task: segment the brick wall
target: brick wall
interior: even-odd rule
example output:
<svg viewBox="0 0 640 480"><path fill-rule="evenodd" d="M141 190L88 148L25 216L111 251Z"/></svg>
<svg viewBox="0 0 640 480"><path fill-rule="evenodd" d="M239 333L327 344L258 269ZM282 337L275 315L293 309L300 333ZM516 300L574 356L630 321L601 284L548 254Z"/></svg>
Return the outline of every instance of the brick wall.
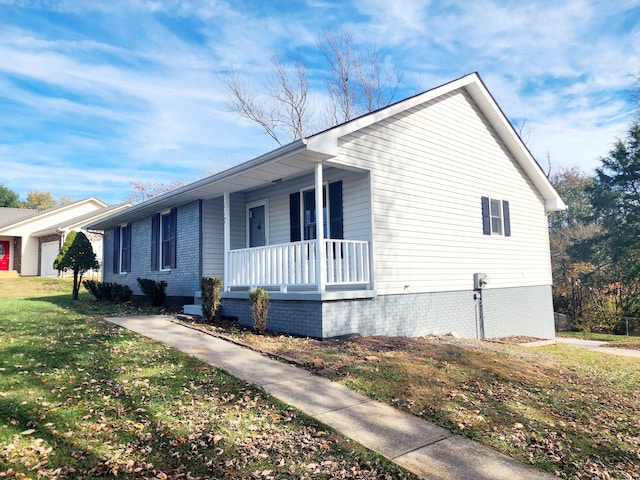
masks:
<svg viewBox="0 0 640 480"><path fill-rule="evenodd" d="M485 336L489 338L501 337L513 335L522 335L540 338L555 338L555 329L551 286L532 286L500 289L487 289L483 293Z"/></svg>
<svg viewBox="0 0 640 480"><path fill-rule="evenodd" d="M323 338L322 327L322 306L321 302L286 300L271 300L268 314L267 329L274 332L280 332L316 338ZM249 299L223 298L221 305L221 315L228 317L235 317L241 325L252 327L253 323L251 316Z"/></svg>
<svg viewBox="0 0 640 480"><path fill-rule="evenodd" d="M201 213L200 202L196 201L179 207L177 213L177 265L175 269L164 271L151 271L151 216L132 222L131 272L124 274L113 274L113 250L114 234L113 230L106 231L104 236L103 275L104 281L127 285L133 289L135 295L142 295L137 283L138 277L167 282L167 295L178 297L193 297L199 286L201 275L201 238L200 219Z"/></svg>
<svg viewBox="0 0 640 480"><path fill-rule="evenodd" d="M354 334L402 336L420 336L455 332L463 338L479 338L479 308L473 291L446 292L379 296L371 299L342 300L321 302L317 301L272 300L267 326L268 330L318 338L326 338ZM542 338L551 338L555 336L550 286L488 290L484 291L484 326L486 338L502 337L512 335L524 335ZM237 317L242 325L252 326L249 300L222 298L222 315Z"/></svg>

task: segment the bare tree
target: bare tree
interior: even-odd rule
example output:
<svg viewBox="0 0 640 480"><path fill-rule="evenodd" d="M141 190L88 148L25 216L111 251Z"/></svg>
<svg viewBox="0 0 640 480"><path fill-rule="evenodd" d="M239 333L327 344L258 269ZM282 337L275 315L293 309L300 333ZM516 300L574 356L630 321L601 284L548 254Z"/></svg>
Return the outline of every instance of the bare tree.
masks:
<svg viewBox="0 0 640 480"><path fill-rule="evenodd" d="M154 181L149 181L128 180L133 190L126 200L134 204L146 201L161 194L174 190L181 187L186 183L182 180L176 180L166 184L162 182Z"/></svg>
<svg viewBox="0 0 640 480"><path fill-rule="evenodd" d="M531 129L527 124L528 120L527 117L523 117L520 121L513 121L513 126L523 143L527 143L529 139L531 133Z"/></svg>
<svg viewBox="0 0 640 480"><path fill-rule="evenodd" d="M260 125L268 135L280 145L285 144L297 138L303 138L307 132L305 130L309 121L310 114L309 85L308 69L304 63L299 59L291 64L285 64L278 55L274 55L271 61L273 70L266 86L261 94L251 87L232 69L225 75L220 78L230 94L227 100L227 108L241 116Z"/></svg>
<svg viewBox="0 0 640 480"><path fill-rule="evenodd" d="M364 108L367 113L386 106L392 103L399 88L403 77L403 72L396 70L389 64L380 57L380 53L375 46L371 52L370 50L358 65L358 75L360 84L362 88L362 99Z"/></svg>
<svg viewBox="0 0 640 480"><path fill-rule="evenodd" d="M402 73L394 70L390 65L385 65L380 53L376 47L363 53L353 46L353 40L350 34L327 33L318 43L318 47L325 59L329 68L325 81L331 102L328 106L331 118L334 124L345 122L358 116L381 108L391 103L401 83Z"/></svg>
<svg viewBox="0 0 640 480"><path fill-rule="evenodd" d="M318 42L318 46L328 65L329 70L325 77L325 81L330 100L328 108L332 123L337 124L347 121L356 116L361 97L361 91L357 87L357 78L358 62L356 54L352 48L350 35L326 34L323 40Z"/></svg>
<svg viewBox="0 0 640 480"><path fill-rule="evenodd" d="M299 58L294 62L286 63L276 54L272 59L272 72L262 88L254 88L231 67L220 79L228 91L227 109L257 124L281 146L298 138L303 138L312 132L312 125L317 122L309 90L309 73L306 64ZM326 109L329 113L329 118L322 127L327 128L390 104L398 90L402 76L383 60L377 48L362 54L354 47L351 35L326 34L318 45L328 67L325 82L329 99Z"/></svg>

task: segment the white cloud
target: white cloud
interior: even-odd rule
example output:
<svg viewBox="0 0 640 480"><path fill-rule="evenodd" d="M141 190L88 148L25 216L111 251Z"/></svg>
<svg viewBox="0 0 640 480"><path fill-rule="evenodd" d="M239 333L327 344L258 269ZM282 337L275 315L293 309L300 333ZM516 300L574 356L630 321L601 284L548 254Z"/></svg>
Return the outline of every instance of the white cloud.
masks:
<svg viewBox="0 0 640 480"><path fill-rule="evenodd" d="M632 25L627 16L639 12L637 0L610 2L571 0L566 2L460 1L451 2L363 0L348 2L316 0L288 5L261 1L107 0L87 2L70 1L31 3L45 12L30 25L0 14L0 98L15 115L0 118L0 163L11 162L16 181L55 186L33 168L45 164L54 165L72 179L83 169L65 166L86 158L90 168L83 178L108 192L132 177L156 176L164 182L186 176L189 181L209 170L212 157L223 163L257 155L275 147L259 129L224 110L225 93L217 75L229 66L259 83L270 69L269 59L276 50L286 56L302 54L310 61L311 71L318 75L316 41L326 30L351 32L359 45L370 48L376 45L392 64L405 72L406 95L433 87L477 69L507 115L516 119L526 118L531 131L529 145L536 156L544 158L549 149L553 162L593 164L597 157L606 154L615 137L624 133L632 106L624 95L634 85L629 73L640 73L640 25ZM53 8L61 15L72 14L78 24L52 23L45 13ZM28 131L47 124L51 131ZM316 76L312 85L322 87L322 79ZM0 12L13 4L0 1ZM312 96L321 99L324 95L317 89ZM105 159L91 165L91 158Z"/></svg>

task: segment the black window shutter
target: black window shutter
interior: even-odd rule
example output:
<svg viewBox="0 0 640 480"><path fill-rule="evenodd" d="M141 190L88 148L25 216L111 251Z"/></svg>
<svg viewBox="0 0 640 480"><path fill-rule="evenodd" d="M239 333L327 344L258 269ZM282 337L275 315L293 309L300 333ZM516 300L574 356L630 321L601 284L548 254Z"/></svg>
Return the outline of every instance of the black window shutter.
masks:
<svg viewBox="0 0 640 480"><path fill-rule="evenodd" d="M340 181L329 184L329 208L330 230L330 237L333 239L344 239L343 230L343 196L342 181Z"/></svg>
<svg viewBox="0 0 640 480"><path fill-rule="evenodd" d="M120 273L119 271L120 249L120 232L121 228L117 226L114 230L113 258L113 273L116 274Z"/></svg>
<svg viewBox="0 0 640 480"><path fill-rule="evenodd" d="M509 201L503 200L502 204L503 208L504 233L505 236L511 236L510 221Z"/></svg>
<svg viewBox="0 0 640 480"><path fill-rule="evenodd" d="M131 272L131 236L132 228L131 224L127 224L123 229L123 233L121 241L122 243L123 258L122 261L122 272Z"/></svg>
<svg viewBox="0 0 640 480"><path fill-rule="evenodd" d="M290 195L290 242L296 242L301 240L300 215L300 194L301 193L297 192Z"/></svg>
<svg viewBox="0 0 640 480"><path fill-rule="evenodd" d="M482 207L482 213L483 235L491 235L491 225L490 208L489 197L485 197L481 197Z"/></svg>
<svg viewBox="0 0 640 480"><path fill-rule="evenodd" d="M171 219L170 222L171 231L170 235L172 239L171 252L171 261L170 268L175 269L177 265L177 208L172 208L170 212Z"/></svg>
<svg viewBox="0 0 640 480"><path fill-rule="evenodd" d="M151 270L155 271L159 269L159 250L160 214L152 215L151 234Z"/></svg>

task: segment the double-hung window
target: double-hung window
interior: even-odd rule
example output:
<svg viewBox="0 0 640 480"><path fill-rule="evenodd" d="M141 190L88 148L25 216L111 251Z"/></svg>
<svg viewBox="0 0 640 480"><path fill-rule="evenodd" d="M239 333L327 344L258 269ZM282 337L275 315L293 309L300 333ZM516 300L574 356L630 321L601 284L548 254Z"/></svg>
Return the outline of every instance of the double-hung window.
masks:
<svg viewBox="0 0 640 480"><path fill-rule="evenodd" d="M131 270L131 224L126 224L115 228L114 231L113 266L113 272L118 274L130 272Z"/></svg>
<svg viewBox="0 0 640 480"><path fill-rule="evenodd" d="M500 200L483 196L481 199L482 208L483 230L483 235L502 235L506 237L511 236L510 217L509 202L506 200Z"/></svg>
<svg viewBox="0 0 640 480"><path fill-rule="evenodd" d="M315 198L315 187L303 189L290 195L290 241L311 240L317 238L317 212ZM322 221L324 238L343 239L343 215L342 180L324 185L323 190Z"/></svg>
<svg viewBox="0 0 640 480"><path fill-rule="evenodd" d="M177 262L176 254L177 250L177 209L173 207L170 211L155 215L152 219L151 250L151 270L168 270L176 268Z"/></svg>

